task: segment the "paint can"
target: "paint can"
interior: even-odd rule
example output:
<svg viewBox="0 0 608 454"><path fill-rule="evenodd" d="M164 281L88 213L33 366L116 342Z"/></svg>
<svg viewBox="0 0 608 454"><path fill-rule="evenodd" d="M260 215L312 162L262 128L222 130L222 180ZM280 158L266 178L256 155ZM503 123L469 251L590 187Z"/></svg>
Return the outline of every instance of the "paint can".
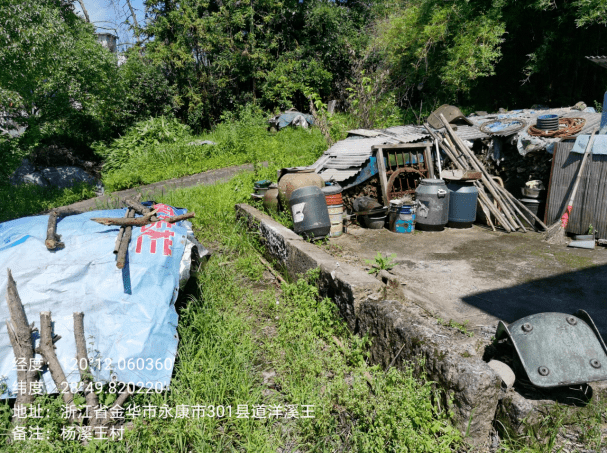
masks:
<svg viewBox="0 0 608 454"><path fill-rule="evenodd" d="M400 233L413 233L415 230L415 222L416 218L415 209L415 205L411 204L403 204L400 208L398 217L395 222L395 232Z"/></svg>
<svg viewBox="0 0 608 454"><path fill-rule="evenodd" d="M323 194L324 192L326 202L331 225L329 237L339 237L343 232L343 207L342 190L339 185L333 185L322 188Z"/></svg>

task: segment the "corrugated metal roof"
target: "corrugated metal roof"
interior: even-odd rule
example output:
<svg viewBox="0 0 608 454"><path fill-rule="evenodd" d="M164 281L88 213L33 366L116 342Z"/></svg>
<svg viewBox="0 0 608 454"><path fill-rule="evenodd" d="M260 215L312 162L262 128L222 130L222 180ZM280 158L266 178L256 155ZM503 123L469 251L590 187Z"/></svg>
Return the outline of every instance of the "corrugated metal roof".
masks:
<svg viewBox="0 0 608 454"><path fill-rule="evenodd" d="M409 125L407 126L397 126L388 128L382 131L392 137L397 138L400 142L407 143L412 143L430 136L429 135L425 128L419 126Z"/></svg>
<svg viewBox="0 0 608 454"><path fill-rule="evenodd" d="M335 181L340 182L344 181L358 174L362 170L358 167L357 169L345 171L344 170L328 169L320 173L320 174L325 181L329 181L331 180Z"/></svg>
<svg viewBox="0 0 608 454"><path fill-rule="evenodd" d="M372 154L372 146L390 143L398 143L398 140L390 137L381 136L370 138L365 138L354 140L347 140L339 141L327 150L311 167L327 181L331 179L339 182L344 181L358 174L366 162Z"/></svg>
<svg viewBox="0 0 608 454"><path fill-rule="evenodd" d="M377 130L361 129L355 129L357 130L353 130L347 131L347 135L350 136L357 136L370 137L375 137L380 136L381 132Z"/></svg>
<svg viewBox="0 0 608 454"><path fill-rule="evenodd" d="M398 140L398 142L407 143L415 142L429 136L429 135L423 127L411 125L405 126L396 126L385 129L360 129L348 131L348 137L358 136L372 138L384 136L385 137L390 137Z"/></svg>

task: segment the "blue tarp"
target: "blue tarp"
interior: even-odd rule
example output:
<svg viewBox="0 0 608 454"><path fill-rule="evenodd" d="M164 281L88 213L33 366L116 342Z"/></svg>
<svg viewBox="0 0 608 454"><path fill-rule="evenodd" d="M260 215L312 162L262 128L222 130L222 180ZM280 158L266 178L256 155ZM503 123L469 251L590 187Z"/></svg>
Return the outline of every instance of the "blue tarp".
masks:
<svg viewBox="0 0 608 454"><path fill-rule="evenodd" d="M113 250L119 227L105 226L89 220L94 217L124 217L126 209L89 212L59 219L57 230L66 248L51 252L45 248L48 215L28 217L0 224L0 379L8 388L1 397L14 396L17 377L14 353L10 343L5 322L10 316L6 301L7 267L11 270L29 322L39 328L41 311L51 311L55 334L62 336L56 345L56 352L69 382L77 384L79 380L73 331L73 313L82 311L89 358L93 358L92 371L97 381L107 382L112 378L117 381L160 389L169 385L178 343L177 329L178 317L174 305L179 290L180 264L187 242L187 222L169 224L161 221L144 227L134 227L127 257L127 264L123 270L117 268ZM188 210L157 204L159 218L182 214ZM57 391L47 370L43 375L47 392Z"/></svg>
<svg viewBox="0 0 608 454"><path fill-rule="evenodd" d="M605 133L603 134L596 134L592 147L591 154L603 155L607 155L607 137ZM576 139L576 141L571 151L580 154L584 154L585 150L590 138L590 135L579 135Z"/></svg>
<svg viewBox="0 0 608 454"><path fill-rule="evenodd" d="M300 112L287 112L280 115L278 119L278 125L279 129L281 129L292 124L293 120L298 116L303 116L309 125L314 125L314 117L308 114L304 114Z"/></svg>

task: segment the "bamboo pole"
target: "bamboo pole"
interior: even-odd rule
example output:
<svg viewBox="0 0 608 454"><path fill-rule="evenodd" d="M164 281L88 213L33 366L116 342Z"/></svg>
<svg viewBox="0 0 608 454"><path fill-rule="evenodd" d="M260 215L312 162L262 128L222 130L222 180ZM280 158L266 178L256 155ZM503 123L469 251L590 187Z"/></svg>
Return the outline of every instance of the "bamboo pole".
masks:
<svg viewBox="0 0 608 454"><path fill-rule="evenodd" d="M477 161L475 155L471 156L471 152L468 148L454 132L444 116L440 113L440 118L444 125L446 130L454 142L469 161L470 165L476 170L482 172L482 181L491 194L498 203L513 231L517 230L518 223L513 219L513 214L507 205L507 202L499 195L494 183L485 168Z"/></svg>

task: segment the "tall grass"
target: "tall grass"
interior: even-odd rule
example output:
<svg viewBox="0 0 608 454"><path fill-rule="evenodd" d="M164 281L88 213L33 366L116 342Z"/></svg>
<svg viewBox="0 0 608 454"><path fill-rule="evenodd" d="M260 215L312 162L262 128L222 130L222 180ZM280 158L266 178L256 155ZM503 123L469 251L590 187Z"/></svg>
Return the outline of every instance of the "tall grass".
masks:
<svg viewBox="0 0 608 454"><path fill-rule="evenodd" d="M71 204L81 200L90 198L95 196L95 192L92 186L85 183L79 183L71 188L60 189L51 187L42 187L31 184L14 187L7 185L0 185L0 222L38 213L57 207Z"/></svg>
<svg viewBox="0 0 608 454"><path fill-rule="evenodd" d="M198 136L184 135L160 142L147 141L145 145L133 146L128 158L121 161L119 166L111 166L104 171L103 182L108 192L193 174L213 169L248 163L257 163L266 161L275 166L283 166L294 159L306 158L306 165L312 163L327 147L326 141L317 129L297 129L287 128L273 134L267 131L266 116L259 112L245 111L238 116L226 115L222 123L218 124L214 130ZM114 154L124 156L121 146L115 145L105 151L108 160L113 160ZM187 145L196 141L211 141L216 145Z"/></svg>

